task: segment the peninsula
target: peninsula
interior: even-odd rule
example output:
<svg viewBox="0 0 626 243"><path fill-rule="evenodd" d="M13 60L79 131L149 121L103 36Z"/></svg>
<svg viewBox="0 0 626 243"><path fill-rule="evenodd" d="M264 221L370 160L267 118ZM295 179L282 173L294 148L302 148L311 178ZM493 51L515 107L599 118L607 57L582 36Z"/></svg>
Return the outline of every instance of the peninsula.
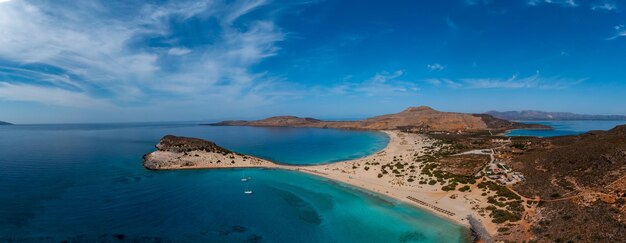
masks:
<svg viewBox="0 0 626 243"><path fill-rule="evenodd" d="M607 131L596 131L574 136L546 138L520 137L505 137L491 131L487 122L482 130L441 131L446 127L432 123L427 128L437 127L442 130L420 129L406 129L402 126L387 130L381 129L390 139L386 148L368 157L321 165L288 165L230 151L208 141L169 135L162 138L155 151L143 156L146 169L160 170L238 168L262 168L298 171L345 183L425 209L472 229L477 237L485 241L569 241L613 241L626 238L626 175L626 124ZM301 127L324 122L308 118L281 117L274 119L272 125L280 124ZM524 125L486 116L468 115L484 121L485 117L507 127ZM424 108L406 110L402 113L423 112ZM241 123L256 126L264 123L258 121ZM464 114L452 113L453 117L469 118ZM416 121L407 120L405 124L417 124ZM401 124L390 118L389 123ZM396 114L381 117L397 117Z"/></svg>

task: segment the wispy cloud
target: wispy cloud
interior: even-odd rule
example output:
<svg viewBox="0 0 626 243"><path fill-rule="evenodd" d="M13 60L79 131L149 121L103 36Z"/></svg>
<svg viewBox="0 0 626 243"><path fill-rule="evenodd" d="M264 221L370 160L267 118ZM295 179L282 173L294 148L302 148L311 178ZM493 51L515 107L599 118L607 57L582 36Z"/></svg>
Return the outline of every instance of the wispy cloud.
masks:
<svg viewBox="0 0 626 243"><path fill-rule="evenodd" d="M465 0L465 3L468 5L472 5L487 4L491 2L491 0Z"/></svg>
<svg viewBox="0 0 626 243"><path fill-rule="evenodd" d="M445 66L442 65L438 63L432 63L434 64L429 64L425 67L431 71L440 71L445 69Z"/></svg>
<svg viewBox="0 0 626 243"><path fill-rule="evenodd" d="M615 33L614 35L606 39L607 40L613 40L622 37L626 37L626 29L624 25L618 25L614 27Z"/></svg>
<svg viewBox="0 0 626 243"><path fill-rule="evenodd" d="M406 74L401 69L393 72L389 72L385 71L377 73L367 80L360 82L352 82L353 76L347 76L342 83L332 86L329 88L316 88L321 91L319 92L322 95L344 95L363 94L369 96L390 96L414 94L420 90L413 82L409 82L401 79Z"/></svg>
<svg viewBox="0 0 626 243"><path fill-rule="evenodd" d="M554 4L569 7L576 7L580 5L574 0L528 0L527 3L528 5L533 6L537 6L543 4Z"/></svg>
<svg viewBox="0 0 626 243"><path fill-rule="evenodd" d="M446 25L453 31L457 31L459 28L457 24L449 17L446 17Z"/></svg>
<svg viewBox="0 0 626 243"><path fill-rule="evenodd" d="M582 82L586 79L571 79L559 77L543 77L538 74L532 75L533 76L521 77L516 74L507 79L497 78L473 78L451 79L427 79L425 81L435 86L444 86L449 88L480 89L562 89Z"/></svg>
<svg viewBox="0 0 626 243"><path fill-rule="evenodd" d="M198 97L203 99L218 98L222 96L245 97L257 86L271 79L267 74L250 71L252 66L277 53L277 44L286 37L274 24L271 16L260 17L236 24L241 17L264 5L268 1L214 1L210 0L175 2L167 2L160 4L129 2L122 5L96 1L80 1L70 5L21 0L17 1L4 1L0 6L0 59L5 63L0 72L9 73L15 80L0 81L0 90L6 99L17 100L15 96L9 97L9 90L42 90L49 89L58 94L68 91L68 99L74 98L81 100L92 97L117 103L128 101L156 101L165 97ZM190 48L181 43L180 37L174 35L174 24L187 21L192 18L219 20L219 24L215 30L201 29L197 31L216 31L220 34L202 45ZM71 106L72 102L55 101L23 91L21 100ZM156 45L150 44L154 40L160 40ZM47 69L57 70L48 73Z"/></svg>
<svg viewBox="0 0 626 243"><path fill-rule="evenodd" d="M168 53L169 55L180 56L188 54L192 52L192 50L185 48L183 48L179 47L169 48Z"/></svg>
<svg viewBox="0 0 626 243"><path fill-rule="evenodd" d="M112 107L111 103L91 97L85 93L79 92L74 92L55 87L49 87L24 84L15 84L3 82L0 82L0 100L17 101L43 102L46 104L72 107L93 108Z"/></svg>
<svg viewBox="0 0 626 243"><path fill-rule="evenodd" d="M595 11L604 11L609 12L618 10L617 9L617 7L615 3L603 2L605 3L596 4L592 5L591 9Z"/></svg>

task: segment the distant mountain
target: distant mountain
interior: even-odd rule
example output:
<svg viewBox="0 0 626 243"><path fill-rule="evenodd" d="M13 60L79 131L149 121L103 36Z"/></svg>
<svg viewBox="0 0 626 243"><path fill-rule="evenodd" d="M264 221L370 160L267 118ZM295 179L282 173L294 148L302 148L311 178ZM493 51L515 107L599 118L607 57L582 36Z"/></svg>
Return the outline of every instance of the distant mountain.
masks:
<svg viewBox="0 0 626 243"><path fill-rule="evenodd" d="M371 130L394 130L398 129L412 131L460 131L503 130L519 128L548 128L550 127L539 125L532 125L512 122L496 118L490 115L482 114L470 114L438 111L426 106L410 107L399 113L384 115L356 121L323 121L311 118L301 118L293 116L285 116L271 117L266 119L254 121L225 121L209 125L228 126L263 126L286 127L307 127L330 128Z"/></svg>
<svg viewBox="0 0 626 243"><path fill-rule="evenodd" d="M592 115L578 114L566 112L549 112L529 110L522 111L504 111L506 112L490 111L485 113L497 118L509 120L626 120L626 116L620 115Z"/></svg>
<svg viewBox="0 0 626 243"><path fill-rule="evenodd" d="M0 121L0 125L13 125L13 124L6 122Z"/></svg>

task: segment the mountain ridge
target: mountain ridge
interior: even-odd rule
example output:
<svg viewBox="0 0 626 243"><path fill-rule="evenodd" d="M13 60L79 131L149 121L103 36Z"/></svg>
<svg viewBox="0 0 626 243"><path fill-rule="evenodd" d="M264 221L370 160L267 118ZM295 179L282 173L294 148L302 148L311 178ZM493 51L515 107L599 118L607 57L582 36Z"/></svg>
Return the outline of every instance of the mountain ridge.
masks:
<svg viewBox="0 0 626 243"><path fill-rule="evenodd" d="M361 120L351 121L324 121L312 118L303 118L292 116L277 116L255 121L224 121L207 125L224 126L257 126L280 127L304 127L327 128L349 129L362 130L399 130L423 132L426 131L444 131L448 132L467 131L506 130L523 128L550 129L550 127L543 125L518 123L496 118L490 115L482 114L473 114L453 112L445 112L439 111L427 106L420 106L416 107L409 107L398 113L376 116Z"/></svg>
<svg viewBox="0 0 626 243"><path fill-rule="evenodd" d="M580 114L568 112L549 112L534 110L508 111L501 112L492 110L485 113L486 114L491 115L497 118L509 120L626 120L626 116L622 115L594 115Z"/></svg>

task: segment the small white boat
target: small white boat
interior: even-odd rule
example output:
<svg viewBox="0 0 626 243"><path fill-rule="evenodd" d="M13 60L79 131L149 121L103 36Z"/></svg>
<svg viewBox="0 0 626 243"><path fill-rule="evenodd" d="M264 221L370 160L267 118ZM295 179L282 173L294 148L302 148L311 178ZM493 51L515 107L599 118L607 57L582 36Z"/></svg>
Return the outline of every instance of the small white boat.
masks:
<svg viewBox="0 0 626 243"><path fill-rule="evenodd" d="M243 192L245 193L243 194L253 194L253 191L251 190L247 190Z"/></svg>
<svg viewBox="0 0 626 243"><path fill-rule="evenodd" d="M242 177L241 182L247 182L248 180L248 178L243 178Z"/></svg>

